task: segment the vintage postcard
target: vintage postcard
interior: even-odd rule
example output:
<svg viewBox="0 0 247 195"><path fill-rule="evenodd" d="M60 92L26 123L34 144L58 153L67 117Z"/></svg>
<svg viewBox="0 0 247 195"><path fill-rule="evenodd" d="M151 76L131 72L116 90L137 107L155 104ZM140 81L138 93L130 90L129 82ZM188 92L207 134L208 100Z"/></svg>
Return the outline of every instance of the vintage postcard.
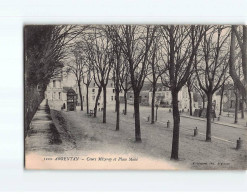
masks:
<svg viewBox="0 0 247 195"><path fill-rule="evenodd" d="M145 25L24 25L24 121L25 169L43 169L132 170L247 170L247 150L246 146L247 136L247 26L235 25Z"/></svg>

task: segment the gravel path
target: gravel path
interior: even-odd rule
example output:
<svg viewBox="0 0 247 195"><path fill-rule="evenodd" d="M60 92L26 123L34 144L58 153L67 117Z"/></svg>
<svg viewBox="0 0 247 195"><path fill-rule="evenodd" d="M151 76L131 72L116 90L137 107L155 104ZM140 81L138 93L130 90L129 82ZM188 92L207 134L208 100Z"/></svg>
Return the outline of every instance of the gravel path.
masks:
<svg viewBox="0 0 247 195"><path fill-rule="evenodd" d="M172 137L172 116L167 109L158 109L158 121L152 125L147 120L151 109L148 107L141 107L140 111L141 115L141 129L142 143L136 143L134 140L134 129L133 106L128 105L128 113L126 116L121 114L120 120L120 130L116 132L115 128L116 114L113 107L108 107L107 112L107 124L102 124L102 112L99 112L97 118L88 117L85 112L80 110L68 112L64 111L52 110L48 114L44 112L45 108L41 106L33 120L33 124L37 123L32 133L26 138L26 150L27 154L32 154L29 158L37 164L31 168L76 169L178 169L246 169L247 165L247 158L246 145L240 150L236 150L236 140L240 136L246 142L246 130L224 126L217 124L212 124L212 142L205 142L205 129L206 125L205 121L189 119L181 117L179 161L170 161ZM195 138L193 135L193 128L198 127L200 133ZM68 162L65 160L75 157L79 159L77 162ZM48 122L55 125L55 129L43 124ZM171 122L170 128L165 127L168 120ZM54 159L51 161L47 161L42 158L47 157ZM60 161L53 160L58 158L63 159ZM42 121L42 125L38 126L39 121ZM123 109L123 104L120 108Z"/></svg>
<svg viewBox="0 0 247 195"><path fill-rule="evenodd" d="M72 151L74 155L86 155L91 153L89 152L98 152L103 153L108 152L112 154L127 154L134 153L139 156L146 156L152 159L163 160L170 163L170 157L172 137L172 128L166 128L166 123L169 119L172 125L172 117L168 111L159 110L158 122L152 126L147 120L146 118L149 114L149 108L145 107L141 107L141 123L142 143L134 143L134 127L133 110L132 106L129 106L129 112L127 116L121 115L120 131L115 131L115 122L116 118L114 108L108 108L107 113L107 124L102 124L102 112L99 112L97 118L93 118L85 116L85 111L67 112L61 112L61 114L68 122L67 126L68 130L74 138L76 143L76 150ZM180 159L178 162L172 162L174 165L182 169L246 169L247 154L245 149L240 150L236 150L236 140L239 136L246 137L246 132L239 129L228 127L223 128L219 125L213 124L212 132L213 136L211 143L205 141L205 121L196 121L186 118L181 118L180 145L179 155ZM196 137L193 136L193 128L198 125L199 131L199 135Z"/></svg>

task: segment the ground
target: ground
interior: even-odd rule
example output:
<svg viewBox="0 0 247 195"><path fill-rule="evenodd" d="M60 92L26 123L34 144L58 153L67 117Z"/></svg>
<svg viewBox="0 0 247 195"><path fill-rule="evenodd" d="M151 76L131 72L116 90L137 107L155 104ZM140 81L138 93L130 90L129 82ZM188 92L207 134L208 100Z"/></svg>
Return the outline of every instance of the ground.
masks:
<svg viewBox="0 0 247 195"><path fill-rule="evenodd" d="M98 112L97 118L89 117L86 115L86 111L80 111L78 106L77 111L65 111L51 110L51 116L56 127L61 136L63 150L56 152L55 155L90 156L95 156L95 154L107 154L102 157L125 156L142 159L143 163L139 168L157 169L246 169L247 155L245 145L241 150L236 150L236 140L240 137L245 141L247 137L246 129L243 125L236 126L232 126L231 122L232 118L229 118L228 123L222 121L219 125L216 120L212 125L212 142L205 142L206 123L204 119L200 119L193 117L189 117L187 113L181 113L180 137L179 152L179 161L175 162L170 160L172 137L172 115L167 108L158 108L158 120L155 124L151 124L147 120L152 108L141 106L140 110L141 116L141 131L142 143L136 143L134 140L134 129L133 106L128 104L128 115L121 114L120 121L120 130L116 132L115 128L116 114L113 107L107 107L107 124L102 124L102 112ZM54 156L54 152L45 150L43 154ZM199 131L198 137L193 136L195 126ZM170 128L167 128L167 121L170 120ZM123 105L121 105L121 110L123 109Z"/></svg>

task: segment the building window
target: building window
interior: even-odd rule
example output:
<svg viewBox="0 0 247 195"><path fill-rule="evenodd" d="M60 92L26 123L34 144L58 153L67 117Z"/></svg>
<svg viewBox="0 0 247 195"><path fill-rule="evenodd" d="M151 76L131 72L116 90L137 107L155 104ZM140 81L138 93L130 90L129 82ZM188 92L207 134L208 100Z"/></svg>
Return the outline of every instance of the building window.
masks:
<svg viewBox="0 0 247 195"><path fill-rule="evenodd" d="M115 93L115 89L113 89L113 93Z"/></svg>
<svg viewBox="0 0 247 195"><path fill-rule="evenodd" d="M53 80L53 85L54 89L56 86L56 82L57 81Z"/></svg>
<svg viewBox="0 0 247 195"><path fill-rule="evenodd" d="M83 97L83 102L84 100L84 95Z"/></svg>
<svg viewBox="0 0 247 195"><path fill-rule="evenodd" d="M59 92L59 100L61 100L61 92Z"/></svg>
<svg viewBox="0 0 247 195"><path fill-rule="evenodd" d="M132 98L131 94L130 97L131 98Z"/></svg>
<svg viewBox="0 0 247 195"><path fill-rule="evenodd" d="M93 94L95 91L95 89L92 89Z"/></svg>
<svg viewBox="0 0 247 195"><path fill-rule="evenodd" d="M92 96L92 99L95 100L95 96Z"/></svg>
<svg viewBox="0 0 247 195"><path fill-rule="evenodd" d="M113 96L111 96L111 101L113 101Z"/></svg>
<svg viewBox="0 0 247 195"><path fill-rule="evenodd" d="M93 85L95 88L95 83Z"/></svg>
<svg viewBox="0 0 247 195"><path fill-rule="evenodd" d="M113 83L111 83L111 87L113 87Z"/></svg>

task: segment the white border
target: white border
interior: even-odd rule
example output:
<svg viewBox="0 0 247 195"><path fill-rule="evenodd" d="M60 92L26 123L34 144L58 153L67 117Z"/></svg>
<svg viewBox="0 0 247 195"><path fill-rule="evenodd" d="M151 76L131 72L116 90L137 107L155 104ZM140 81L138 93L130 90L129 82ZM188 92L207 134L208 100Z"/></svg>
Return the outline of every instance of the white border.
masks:
<svg viewBox="0 0 247 195"><path fill-rule="evenodd" d="M247 178L246 171L127 171L24 171L23 166L23 54L23 44L22 37L23 25L28 24L59 24L63 23L72 24L112 24L127 23L178 24L246 24L247 18L247 0L206 0L202 1L194 0L173 0L169 1L165 0L107 0L103 1L97 0L72 0L68 1L60 0L44 0L40 1L30 0L0 0L0 64L1 68L0 85L0 190L9 191L122 191L230 191L247 191Z"/></svg>

